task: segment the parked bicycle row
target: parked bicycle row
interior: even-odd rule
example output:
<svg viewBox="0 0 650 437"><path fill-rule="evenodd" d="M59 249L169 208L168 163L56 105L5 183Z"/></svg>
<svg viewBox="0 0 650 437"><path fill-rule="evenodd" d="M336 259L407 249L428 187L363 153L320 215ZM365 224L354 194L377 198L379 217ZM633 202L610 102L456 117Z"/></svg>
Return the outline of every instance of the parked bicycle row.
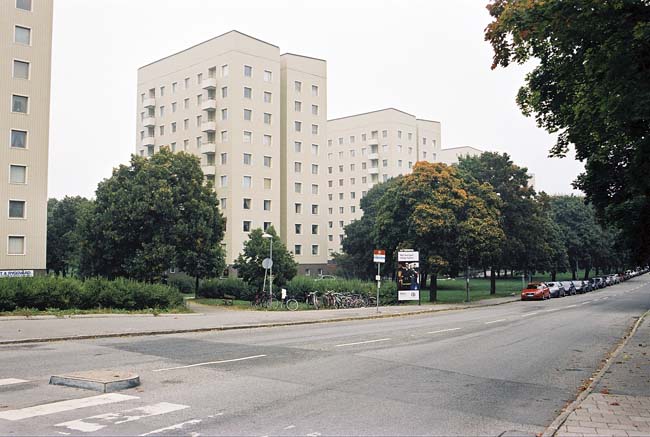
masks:
<svg viewBox="0 0 650 437"><path fill-rule="evenodd" d="M533 282L528 284L521 292L521 300L543 300L568 296L586 293L623 282L631 278L648 272L650 268L646 267L634 270L630 270L619 274L612 274L593 278L586 280L575 280L548 282Z"/></svg>
<svg viewBox="0 0 650 437"><path fill-rule="evenodd" d="M298 309L303 302L308 308L319 309L323 308L330 309L355 308L360 308L377 305L375 296L366 296L356 293L342 293L329 290L320 296L315 292L308 293L302 298L286 297L283 299L279 296L271 298L267 293L261 294L257 294L251 302L252 306L260 308L283 309L294 311Z"/></svg>

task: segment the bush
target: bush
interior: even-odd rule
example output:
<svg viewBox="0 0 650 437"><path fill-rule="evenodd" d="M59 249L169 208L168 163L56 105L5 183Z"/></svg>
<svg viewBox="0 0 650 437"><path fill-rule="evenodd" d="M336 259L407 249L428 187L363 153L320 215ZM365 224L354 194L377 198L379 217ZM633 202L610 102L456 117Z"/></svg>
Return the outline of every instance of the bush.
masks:
<svg viewBox="0 0 650 437"><path fill-rule="evenodd" d="M365 296L376 296L376 282L367 281L363 281L356 279L331 279L317 280L304 276L299 276L292 279L286 286L289 295L302 300L307 294L315 291L318 295L322 295L326 291L333 291L341 293L348 293L361 294ZM391 281L382 281L380 292L380 303L384 305L397 303L397 288L395 283Z"/></svg>
<svg viewBox="0 0 650 437"><path fill-rule="evenodd" d="M175 274L177 275L170 276L168 282L169 285L175 288L182 293L187 294L194 293L195 289L195 280L187 275L181 274Z"/></svg>
<svg viewBox="0 0 650 437"><path fill-rule="evenodd" d="M234 296L236 299L245 300L252 300L255 294L251 287L241 279L237 278L225 278L223 279L212 279L203 281L200 285L198 290L197 297L206 298L223 298L225 294Z"/></svg>
<svg viewBox="0 0 650 437"><path fill-rule="evenodd" d="M13 311L20 308L27 308L40 310L53 309L63 310L72 309L89 309L106 308L130 310L155 309L164 309L182 306L183 298L176 289L168 286L156 284L149 284L123 279L111 281L101 278L88 279L84 282L76 279L51 276L43 276L31 278L4 278L0 280L0 311Z"/></svg>

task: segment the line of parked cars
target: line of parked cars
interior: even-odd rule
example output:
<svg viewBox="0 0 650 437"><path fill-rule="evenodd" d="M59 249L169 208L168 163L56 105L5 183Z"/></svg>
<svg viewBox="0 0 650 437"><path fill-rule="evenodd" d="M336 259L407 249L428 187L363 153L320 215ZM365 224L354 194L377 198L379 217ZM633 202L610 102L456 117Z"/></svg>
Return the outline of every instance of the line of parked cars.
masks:
<svg viewBox="0 0 650 437"><path fill-rule="evenodd" d="M647 265L646 267L633 270L629 270L623 273L613 274L592 278L588 280L558 281L554 282L533 282L528 284L521 292L521 300L542 300L562 297L585 293L606 287L612 285L618 284L631 278L648 272L650 269Z"/></svg>

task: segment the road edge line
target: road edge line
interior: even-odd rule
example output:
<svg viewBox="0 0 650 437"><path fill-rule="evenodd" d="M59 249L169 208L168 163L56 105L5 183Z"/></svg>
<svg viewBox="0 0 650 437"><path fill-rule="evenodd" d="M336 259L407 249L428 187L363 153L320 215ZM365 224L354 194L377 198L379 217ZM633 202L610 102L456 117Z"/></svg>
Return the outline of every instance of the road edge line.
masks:
<svg viewBox="0 0 650 437"><path fill-rule="evenodd" d="M594 388L600 381L622 350L629 342L634 335L645 318L650 315L650 310L646 310L626 332L618 344L605 360L605 363L594 373L588 386L578 395L576 399L563 409L563 410L549 426L545 430L541 436L544 437L553 437L564 423L572 412L576 410L583 401L592 393Z"/></svg>

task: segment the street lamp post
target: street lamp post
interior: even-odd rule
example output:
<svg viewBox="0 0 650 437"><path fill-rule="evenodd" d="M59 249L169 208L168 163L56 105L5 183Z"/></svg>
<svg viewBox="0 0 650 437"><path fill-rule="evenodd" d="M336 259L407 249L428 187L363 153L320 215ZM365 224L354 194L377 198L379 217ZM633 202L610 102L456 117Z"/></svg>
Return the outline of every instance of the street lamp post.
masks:
<svg viewBox="0 0 650 437"><path fill-rule="evenodd" d="M267 233L264 233L262 237L270 240L270 255L269 257L271 261L270 263L269 270L269 275L270 297L270 305L272 302L272 283L273 279L272 272L273 259L272 257L273 251L272 253L273 241L273 236Z"/></svg>

